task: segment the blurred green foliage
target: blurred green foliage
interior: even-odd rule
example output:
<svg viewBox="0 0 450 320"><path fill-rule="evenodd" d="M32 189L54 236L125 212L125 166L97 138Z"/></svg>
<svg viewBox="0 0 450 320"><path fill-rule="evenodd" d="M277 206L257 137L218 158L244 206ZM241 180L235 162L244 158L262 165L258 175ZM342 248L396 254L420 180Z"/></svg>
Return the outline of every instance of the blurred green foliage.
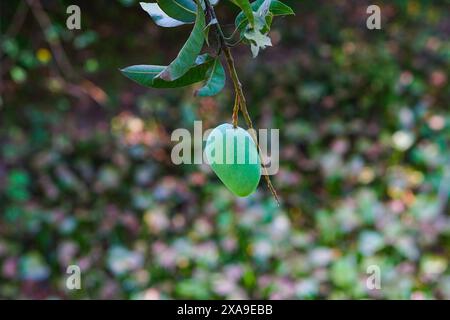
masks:
<svg viewBox="0 0 450 320"><path fill-rule="evenodd" d="M93 1L82 5L82 30L70 31L65 28L65 9L70 1L41 1L53 25L42 29L23 0L2 2L1 18L0 183L0 298L265 298L280 299L349 298L450 299L449 141L450 134L449 85L450 55L448 1L382 1L382 30L370 31L365 28L367 1L285 1L296 10L296 16L276 22L270 37L275 44L254 61L246 48L234 49L249 105L258 127L281 128L281 171L273 178L284 204L278 208L262 182L256 194L244 200L233 197L206 166L174 166L170 160L172 129L183 127L193 130L193 120L203 120L204 129L231 120L232 92L230 87L216 98L195 99L190 88L171 91L145 90L122 77L117 69L132 63L167 63L188 35L189 28L166 30L154 26L135 0L123 1ZM82 271L82 290L65 290L66 269L69 264L78 264ZM369 265L381 267L381 290L369 290L365 284ZM221 5L220 20L232 25L235 12L231 6ZM60 62L51 47L59 42L69 65Z"/></svg>

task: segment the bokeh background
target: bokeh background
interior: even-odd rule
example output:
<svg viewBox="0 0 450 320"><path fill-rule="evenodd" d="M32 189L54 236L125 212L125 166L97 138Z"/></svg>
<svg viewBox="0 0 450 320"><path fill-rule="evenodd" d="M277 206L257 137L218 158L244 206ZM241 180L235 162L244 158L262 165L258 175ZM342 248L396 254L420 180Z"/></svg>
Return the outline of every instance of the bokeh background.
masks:
<svg viewBox="0 0 450 320"><path fill-rule="evenodd" d="M382 30L369 31L365 26L369 1L284 1L295 9L297 16L275 20L271 36L274 46L254 60L246 46L233 49L253 118L258 128L280 128L281 170L273 179L284 204L277 208L263 181L255 194L243 200L232 196L207 166L188 165L176 166L171 163L171 132L177 128L193 129L193 120L202 120L205 129L230 121L233 98L231 85L216 98L194 99L192 87L167 91L142 88L123 77L117 69L134 64L168 64L190 33L190 26L171 29L157 28L136 1L77 1L82 11L82 30L69 31L66 27L66 8L75 1L1 1L0 200L0 298L149 299L193 298L348 299L450 299L449 141L450 133L450 28L449 1L376 1L382 10ZM67 265L78 264L82 271L82 290L69 291L65 286ZM217 10L226 32L231 32L236 10L224 0ZM381 290L366 288L367 268L376 264L381 270Z"/></svg>

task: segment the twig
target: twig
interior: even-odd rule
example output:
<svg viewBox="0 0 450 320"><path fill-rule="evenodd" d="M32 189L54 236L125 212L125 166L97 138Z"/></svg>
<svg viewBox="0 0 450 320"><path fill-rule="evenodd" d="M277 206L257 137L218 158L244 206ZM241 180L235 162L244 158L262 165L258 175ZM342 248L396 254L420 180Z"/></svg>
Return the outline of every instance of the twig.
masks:
<svg viewBox="0 0 450 320"><path fill-rule="evenodd" d="M260 147L255 132L251 118L248 111L245 96L242 89L242 85L239 79L236 69L234 60L232 55L231 50L227 43L223 32L220 24L216 16L214 9L209 0L205 0L206 8L211 18L217 20L216 27L217 33L219 38L219 42L226 60L227 66L234 86L236 97L238 100L240 107L240 109L243 115L248 128L254 130L249 130L256 144L258 149L258 153L261 160L263 171L264 176L268 187L279 206L280 204L280 200L268 174L267 169L264 165Z"/></svg>
<svg viewBox="0 0 450 320"><path fill-rule="evenodd" d="M58 37L54 37L56 38L51 41L47 41L58 65L58 66L68 78L75 76L75 72L66 55L63 49L60 41ZM44 35L48 31L52 24L50 19L43 8L41 2L38 0L26 0L31 9L33 14L44 33Z"/></svg>
<svg viewBox="0 0 450 320"><path fill-rule="evenodd" d="M3 35L3 37L7 38L12 37L10 38L14 38L20 30L25 20L28 9L24 2L21 2L18 6L14 15L11 21L12 21L9 27L8 27L6 31Z"/></svg>
<svg viewBox="0 0 450 320"><path fill-rule="evenodd" d="M240 107L239 99L238 95L235 95L235 100L233 110L232 119L232 123L234 128L237 128L238 124L238 123L239 105Z"/></svg>
<svg viewBox="0 0 450 320"><path fill-rule="evenodd" d="M18 6L10 24L6 31L1 37L3 42L6 39L15 37L22 27L25 20L27 14L28 8L24 2L21 2ZM0 73L2 76L8 73L11 68L14 64L16 59L10 57L10 59L5 58L6 62L3 59L2 63L2 67ZM0 57L4 57L5 53L3 49L0 53Z"/></svg>
<svg viewBox="0 0 450 320"><path fill-rule="evenodd" d="M62 72L59 77L65 86L72 95L79 96L80 93L86 95L100 105L103 105L106 98L106 93L100 88L92 82L78 75L67 57L67 56L58 37L51 41L47 41L55 58L57 66ZM49 17L42 6L41 2L38 0L26 0L45 36L46 31L51 27L52 23ZM65 81L66 78L72 81ZM78 82L82 82L79 85ZM76 83L74 83L76 79Z"/></svg>

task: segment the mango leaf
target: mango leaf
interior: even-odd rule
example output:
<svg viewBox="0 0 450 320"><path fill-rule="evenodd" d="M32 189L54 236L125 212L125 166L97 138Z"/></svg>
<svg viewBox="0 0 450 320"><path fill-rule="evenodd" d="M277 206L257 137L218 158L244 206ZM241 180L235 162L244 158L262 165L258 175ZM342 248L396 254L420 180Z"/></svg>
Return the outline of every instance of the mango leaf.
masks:
<svg viewBox="0 0 450 320"><path fill-rule="evenodd" d="M172 81L177 79L184 75L190 68L193 65L203 46L205 37L204 32L206 22L205 21L205 16L202 7L198 5L196 19L194 27L187 41L176 57L169 66L162 71L157 77L163 80L168 81Z"/></svg>
<svg viewBox="0 0 450 320"><path fill-rule="evenodd" d="M270 4L269 11L274 16L295 15L294 11L288 6L280 1L276 0L272 0ZM247 17L242 12L236 17L235 24L237 29L243 30L248 23ZM251 4L252 10L256 13L264 2L264 0L257 0Z"/></svg>
<svg viewBox="0 0 450 320"><path fill-rule="evenodd" d="M187 23L193 23L196 18L197 4L192 0L157 0L159 6L166 14L174 19Z"/></svg>
<svg viewBox="0 0 450 320"><path fill-rule="evenodd" d="M249 0L231 0L234 4L238 6L242 11L242 13L250 23L250 24L253 28L255 20L254 19L252 7L250 4Z"/></svg>
<svg viewBox="0 0 450 320"><path fill-rule="evenodd" d="M205 84L202 88L196 91L195 95L197 96L204 97L213 96L217 94L224 88L226 79L225 71L221 63L219 58L217 57L214 61L213 65L210 67Z"/></svg>
<svg viewBox="0 0 450 320"><path fill-rule="evenodd" d="M125 76L143 86L155 88L172 88L183 87L205 80L209 71L214 64L215 60L208 54L204 54L197 57L194 65L181 77L173 81L166 81L156 77L157 75L166 68L166 66L148 65L137 65L128 67L120 70Z"/></svg>
<svg viewBox="0 0 450 320"><path fill-rule="evenodd" d="M280 1L276 0L272 0L272 2L270 6L270 12L275 16L294 15L295 15L294 11L289 6L285 4Z"/></svg>
<svg viewBox="0 0 450 320"><path fill-rule="evenodd" d="M179 21L174 19L170 17L160 8L158 4L154 3L150 3L140 2L140 6L141 6L143 10L147 12L156 24L162 27L176 27L185 24L185 22Z"/></svg>

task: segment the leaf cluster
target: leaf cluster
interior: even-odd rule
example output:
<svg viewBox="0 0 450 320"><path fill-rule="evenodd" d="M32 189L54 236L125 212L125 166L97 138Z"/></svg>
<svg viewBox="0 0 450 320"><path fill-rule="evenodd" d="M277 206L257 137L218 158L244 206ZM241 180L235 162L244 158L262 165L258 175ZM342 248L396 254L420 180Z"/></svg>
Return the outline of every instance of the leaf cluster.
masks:
<svg viewBox="0 0 450 320"><path fill-rule="evenodd" d="M226 80L225 71L219 56L201 53L205 43L209 46L208 36L210 28L216 24L219 31L220 26L217 20L208 13L207 5L216 6L220 0L157 0L157 3L140 3L143 10L147 12L154 22L161 27L175 27L187 24L194 24L193 28L187 40L174 60L166 66L150 65L136 65L127 67L121 70L124 75L141 85L154 88L175 88L187 86L200 82L205 83L195 94L203 97L216 95L224 88ZM273 45L268 35L274 17L295 14L290 7L278 0L257 0L253 2L246 0L229 0L241 10L235 18L235 30L232 35L239 35L238 42L242 42L250 46L253 56L257 56L260 50ZM222 45L229 45L222 41L216 51L220 53Z"/></svg>

